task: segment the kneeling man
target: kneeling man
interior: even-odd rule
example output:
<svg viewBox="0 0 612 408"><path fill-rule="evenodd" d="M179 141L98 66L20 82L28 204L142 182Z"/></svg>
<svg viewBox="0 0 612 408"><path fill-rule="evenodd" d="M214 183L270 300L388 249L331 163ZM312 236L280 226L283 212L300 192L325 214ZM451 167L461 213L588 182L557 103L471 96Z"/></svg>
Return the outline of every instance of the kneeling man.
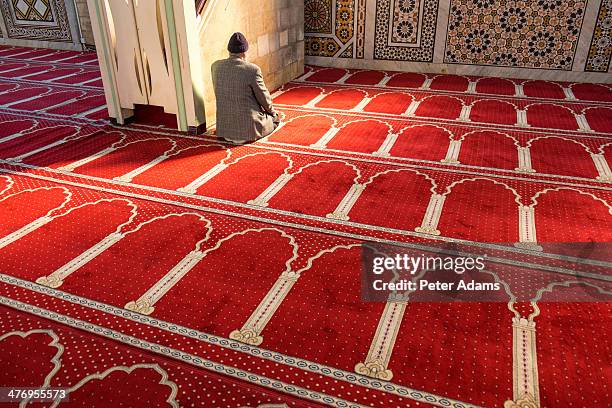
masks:
<svg viewBox="0 0 612 408"><path fill-rule="evenodd" d="M256 65L246 61L246 55L249 45L243 34L235 32L228 43L229 58L217 61L212 65L212 77L216 101L216 120L217 136L236 143L242 143L259 139L270 134L279 125L279 116L273 108L271 96L263 80L261 69Z"/></svg>

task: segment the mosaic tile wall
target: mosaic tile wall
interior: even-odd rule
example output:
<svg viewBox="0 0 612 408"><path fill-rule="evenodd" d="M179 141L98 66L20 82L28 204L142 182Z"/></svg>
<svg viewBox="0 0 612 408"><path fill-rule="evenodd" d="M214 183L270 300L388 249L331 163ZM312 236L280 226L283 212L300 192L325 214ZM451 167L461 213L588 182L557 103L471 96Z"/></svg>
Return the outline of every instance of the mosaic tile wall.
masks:
<svg viewBox="0 0 612 408"><path fill-rule="evenodd" d="M538 71L554 71L562 78L562 72L605 72L609 70L612 51L612 0L304 0L306 57L313 57L306 62L324 63L326 58L341 59L340 66L356 68L373 67L378 61L381 66L410 70L418 63L432 64L455 72L461 67L472 67L469 72L493 73L495 69L504 74L528 69L529 75L537 75Z"/></svg>
<svg viewBox="0 0 612 408"><path fill-rule="evenodd" d="M0 29L4 35L4 43L8 44L55 48L53 44L57 44L57 48L74 48L80 46L80 38L78 38L78 25L73 0L0 0L0 10L1 14Z"/></svg>
<svg viewBox="0 0 612 408"><path fill-rule="evenodd" d="M582 26L586 0L522 0L518 1L476 0L452 0L446 42L445 63L451 63L571 70L573 65L576 47Z"/></svg>
<svg viewBox="0 0 612 408"><path fill-rule="evenodd" d="M593 35L586 64L585 71L594 72L607 72L610 67L610 62L612 54L612 0L603 0L600 7L597 21Z"/></svg>
<svg viewBox="0 0 612 408"><path fill-rule="evenodd" d="M64 2L60 0L0 0L0 6L7 33L7 37L12 38L20 38L36 40L59 41L72 42L72 37L69 22Z"/></svg>
<svg viewBox="0 0 612 408"><path fill-rule="evenodd" d="M366 0L305 0L304 4L305 40L305 53L309 56L314 56L348 58L364 58L365 21L366 15Z"/></svg>
<svg viewBox="0 0 612 408"><path fill-rule="evenodd" d="M376 2L376 14L374 58L381 60L432 62L433 58L438 10L438 0L381 0Z"/></svg>

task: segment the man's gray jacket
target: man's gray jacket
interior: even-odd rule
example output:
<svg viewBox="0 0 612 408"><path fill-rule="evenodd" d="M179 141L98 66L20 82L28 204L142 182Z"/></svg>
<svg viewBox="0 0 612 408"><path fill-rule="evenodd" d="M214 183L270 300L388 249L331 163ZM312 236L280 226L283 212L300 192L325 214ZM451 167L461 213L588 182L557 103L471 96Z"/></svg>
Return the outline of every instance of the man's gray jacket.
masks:
<svg viewBox="0 0 612 408"><path fill-rule="evenodd" d="M216 120L217 136L232 140L245 140L252 141L268 135L274 130L273 118L275 114L272 104L272 98L265 85L260 68L256 65L248 62L241 58L232 56L227 59L216 61L212 66L212 76L216 100Z"/></svg>

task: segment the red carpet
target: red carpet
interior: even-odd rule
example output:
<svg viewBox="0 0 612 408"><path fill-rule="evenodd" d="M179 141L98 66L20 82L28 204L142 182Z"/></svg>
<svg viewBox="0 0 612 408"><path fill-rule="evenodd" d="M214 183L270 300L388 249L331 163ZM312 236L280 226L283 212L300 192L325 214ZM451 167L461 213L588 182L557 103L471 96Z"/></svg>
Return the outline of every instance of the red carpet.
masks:
<svg viewBox="0 0 612 408"><path fill-rule="evenodd" d="M541 407L606 406L609 371L610 302L562 304L553 302L561 292L585 287L608 297L611 292L609 250L581 263L579 251L568 258L559 256L557 242L612 242L612 91L610 86L317 68L275 93L275 101L284 116L283 126L265 140L234 147L211 136L189 137L159 123L116 128L104 120L105 109L93 55L60 52L41 58L40 49L12 57L25 49L0 48L0 202L0 365L0 383L8 385L66 387L71 389L69 406L102 406L101 395L131 406L257 407L269 403L300 407L499 407L535 386ZM365 303L360 300L361 244L364 240L405 245L453 242L516 260L494 276L506 285L506 297L500 303L429 303L416 298L406 303ZM513 339L514 328L535 324L537 363ZM519 271L519 260L554 265L555 270L527 276ZM528 383L515 365L537 372L535 385ZM432 202L439 204L438 217L427 211ZM533 223L525 227L528 212L533 214ZM38 74L20 79L34 68ZM576 266L576 276L565 274Z"/></svg>

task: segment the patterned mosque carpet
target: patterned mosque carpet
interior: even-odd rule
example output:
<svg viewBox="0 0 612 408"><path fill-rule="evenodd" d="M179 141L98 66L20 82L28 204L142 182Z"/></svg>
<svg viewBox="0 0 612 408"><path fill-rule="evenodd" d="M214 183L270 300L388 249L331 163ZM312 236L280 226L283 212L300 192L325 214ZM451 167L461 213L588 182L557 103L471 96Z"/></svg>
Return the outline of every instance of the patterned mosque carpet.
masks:
<svg viewBox="0 0 612 408"><path fill-rule="evenodd" d="M213 134L195 137L180 133L161 123L114 127L108 120L96 54L6 47L0 49L0 385L14 387L67 387L71 398L60 406L345 407L497 407L530 393L541 407L606 407L610 403L612 304L611 250L592 250L595 243L612 243L612 86L606 85L306 67L306 74L274 93L275 102L284 117L283 125L267 138L241 147L218 140ZM436 302L413 300L367 303L360 299L361 245L364 241L410 246L449 243L486 250L513 261L488 277L504 284L504 298L498 302ZM591 257L583 257L583 249L560 253L554 242L586 242ZM519 263L525 260L543 266L539 273L522 274ZM579 291L595 293L599 302L580 302ZM575 302L555 301L569 295Z"/></svg>

